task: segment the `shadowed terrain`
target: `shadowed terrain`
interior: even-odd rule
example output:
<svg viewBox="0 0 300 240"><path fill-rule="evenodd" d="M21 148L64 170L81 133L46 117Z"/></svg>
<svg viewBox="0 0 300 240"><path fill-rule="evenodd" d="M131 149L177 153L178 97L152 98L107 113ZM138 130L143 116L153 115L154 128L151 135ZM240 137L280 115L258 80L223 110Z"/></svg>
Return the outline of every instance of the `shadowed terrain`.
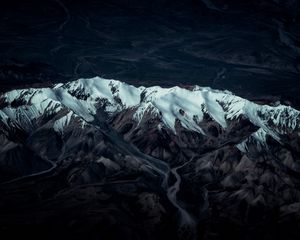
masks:
<svg viewBox="0 0 300 240"><path fill-rule="evenodd" d="M144 1L130 0L78 1L66 0L12 1L8 3L1 2L0 13L0 86L2 90L33 84L37 86L57 82L63 82L85 77L101 76L107 78L119 79L137 85L153 85L170 86L184 84L193 84L231 90L249 98L271 95L288 100L295 104L299 104L299 55L300 51L299 38L299 2L295 0L284 1L254 0L245 2L229 0L202 1L198 0L172 1L168 0Z"/></svg>

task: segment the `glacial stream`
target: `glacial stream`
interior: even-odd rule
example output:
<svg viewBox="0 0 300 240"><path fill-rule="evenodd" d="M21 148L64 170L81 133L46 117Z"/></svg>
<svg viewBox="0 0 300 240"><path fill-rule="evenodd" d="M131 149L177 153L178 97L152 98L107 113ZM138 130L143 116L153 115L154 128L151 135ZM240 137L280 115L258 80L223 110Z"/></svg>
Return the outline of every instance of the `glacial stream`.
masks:
<svg viewBox="0 0 300 240"><path fill-rule="evenodd" d="M180 220L178 224L178 232L180 237L184 237L184 239L196 239L196 223L192 216L179 204L177 198L177 193L180 191L181 177L177 170L183 167L187 164L192 161L194 157L193 156L190 160L179 166L175 167L170 170L170 173L174 175L176 180L175 181L173 185L169 186L167 190L167 194L168 198L173 205L177 208L180 216Z"/></svg>
<svg viewBox="0 0 300 240"><path fill-rule="evenodd" d="M178 211L178 233L181 239L185 239L190 240L196 239L196 223L190 213L181 206L177 199L177 195L180 190L181 181L181 177L179 173L178 174L178 170L194 160L194 156L192 156L190 160L180 165L173 168L170 168L169 164L159 159L150 156L143 153L137 148L124 140L115 130L106 123L103 112L98 112L95 117L96 117L93 123L94 126L97 125L99 130L109 138L120 149L130 155L134 157L138 157L138 160L142 161L148 168L153 170L160 176L162 181L162 185L161 185L166 192L168 198L171 203ZM175 177L175 181L170 186L168 181L172 175Z"/></svg>

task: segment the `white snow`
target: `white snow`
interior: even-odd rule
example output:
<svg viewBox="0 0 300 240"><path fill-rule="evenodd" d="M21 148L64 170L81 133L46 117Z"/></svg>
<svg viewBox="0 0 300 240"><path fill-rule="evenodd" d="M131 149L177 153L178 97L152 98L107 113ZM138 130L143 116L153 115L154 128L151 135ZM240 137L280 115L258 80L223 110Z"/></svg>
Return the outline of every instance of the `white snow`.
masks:
<svg viewBox="0 0 300 240"><path fill-rule="evenodd" d="M59 119L54 122L53 127L56 132L63 133L64 128L69 124L73 115L72 111L71 113L70 111L69 113Z"/></svg>
<svg viewBox="0 0 300 240"><path fill-rule="evenodd" d="M226 128L229 121L236 119L241 116L247 118L254 124L262 129L266 133L278 140L281 133L295 131L299 131L300 117L300 112L288 106L280 105L276 106L260 105L239 97L228 91L222 91L214 90L208 87L202 87L196 86L191 90L178 87L166 88L155 86L147 88L142 86L137 87L118 81L97 77L89 79L82 79L64 84L60 83L51 88L14 90L2 95L9 106L0 109L0 121L7 125L17 124L27 129L33 128L32 122L44 114L56 113L65 107L74 114L79 116L85 122L89 123L93 122L98 107L101 107L109 114L114 114L126 109L132 108L134 112L133 118L139 123L146 114L160 118L162 124L171 129L175 132L175 124L177 118L181 124L184 128L204 134L204 131L200 128L199 124L203 119L204 114L207 114L222 127ZM70 122L70 114L56 121L53 127L58 131L62 131L62 128ZM15 100L22 100L20 106L14 107L9 105Z"/></svg>
<svg viewBox="0 0 300 240"><path fill-rule="evenodd" d="M260 128L257 131L252 134L246 139L242 142L236 145L236 146L241 152L246 153L248 152L248 145L253 143L256 144L257 149L260 151L260 150L268 148L266 140L268 135L266 131L264 129Z"/></svg>

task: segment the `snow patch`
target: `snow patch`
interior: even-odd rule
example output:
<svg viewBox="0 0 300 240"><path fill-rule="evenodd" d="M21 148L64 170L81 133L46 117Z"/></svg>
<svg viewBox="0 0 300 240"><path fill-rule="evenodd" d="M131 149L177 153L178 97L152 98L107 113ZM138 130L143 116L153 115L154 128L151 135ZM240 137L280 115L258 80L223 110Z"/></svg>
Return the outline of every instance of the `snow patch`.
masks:
<svg viewBox="0 0 300 240"><path fill-rule="evenodd" d="M248 152L249 146L250 145L254 143L259 151L260 151L263 149L267 149L267 143L266 141L268 133L263 129L261 128L256 131L257 132L252 133L249 137L242 142L236 145L236 146L241 152L246 153Z"/></svg>
<svg viewBox="0 0 300 240"><path fill-rule="evenodd" d="M64 128L69 124L73 115L72 111L71 113L70 111L69 113L59 119L54 122L53 127L56 132L63 133Z"/></svg>

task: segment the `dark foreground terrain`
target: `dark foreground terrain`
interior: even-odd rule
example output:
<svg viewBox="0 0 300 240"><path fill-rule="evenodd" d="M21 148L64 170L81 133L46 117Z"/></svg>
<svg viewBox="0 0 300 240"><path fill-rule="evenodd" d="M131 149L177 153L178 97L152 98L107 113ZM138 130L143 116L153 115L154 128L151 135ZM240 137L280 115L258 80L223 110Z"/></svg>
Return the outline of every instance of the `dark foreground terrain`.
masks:
<svg viewBox="0 0 300 240"><path fill-rule="evenodd" d="M300 32L299 17L300 5L298 0L254 0L246 1L224 0L156 0L152 1L124 0L84 1L69 0L21 1L14 0L0 2L0 89L5 90L34 84L38 86L56 82L63 82L85 77L101 76L107 78L119 79L135 85L149 85L171 86L183 84L206 86L222 89L228 89L246 97L263 97L271 95L299 104L299 73L300 69L299 60L300 49L299 38Z"/></svg>

